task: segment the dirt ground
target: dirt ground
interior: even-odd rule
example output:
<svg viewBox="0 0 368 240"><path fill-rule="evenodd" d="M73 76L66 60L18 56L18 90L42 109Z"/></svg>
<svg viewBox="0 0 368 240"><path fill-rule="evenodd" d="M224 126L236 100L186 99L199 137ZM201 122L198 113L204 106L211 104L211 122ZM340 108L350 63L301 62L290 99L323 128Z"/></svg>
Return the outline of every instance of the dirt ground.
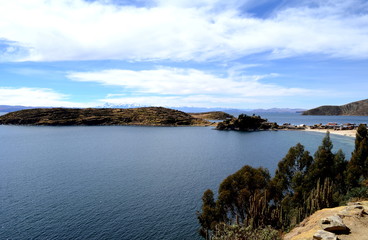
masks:
<svg viewBox="0 0 368 240"><path fill-rule="evenodd" d="M283 237L284 240L309 240L313 239L314 233L322 229L320 225L320 219L328 217L333 215L337 215L342 218L343 222L350 230L350 234L345 234L337 235L338 239L343 240L368 240L368 201L364 201L356 203L361 205L347 204L351 206L343 206L334 208L330 208L319 210L299 224L299 226L295 228ZM357 208L356 206L362 206Z"/></svg>

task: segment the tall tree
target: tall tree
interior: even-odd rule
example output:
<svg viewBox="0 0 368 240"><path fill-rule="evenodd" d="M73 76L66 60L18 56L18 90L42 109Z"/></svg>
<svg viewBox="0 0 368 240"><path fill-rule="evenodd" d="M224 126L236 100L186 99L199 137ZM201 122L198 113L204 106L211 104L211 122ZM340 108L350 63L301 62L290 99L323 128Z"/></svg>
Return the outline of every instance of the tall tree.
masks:
<svg viewBox="0 0 368 240"><path fill-rule="evenodd" d="M200 231L201 236L205 238L206 239L210 239L210 232L214 227L217 222L218 217L217 216L216 204L214 200L214 196L213 192L209 189L207 189L204 193L202 197L202 207L201 212L197 214L198 219L201 226Z"/></svg>
<svg viewBox="0 0 368 240"><path fill-rule="evenodd" d="M328 131L322 141L322 145L320 145L314 155L314 161L311 167L311 171L309 173L309 183L314 187L320 179L321 183L322 182L327 178L333 179L334 177L335 172L334 165L335 165L334 160L335 156L332 152L333 145L330 138L330 134Z"/></svg>
<svg viewBox="0 0 368 240"><path fill-rule="evenodd" d="M313 160L308 151L304 150L304 146L299 143L295 146L290 148L286 156L278 163L278 167L276 171L275 176L271 182L271 192L275 201L278 202L286 196L293 197L293 204L298 204L302 199L302 192L311 189L305 189L307 185L306 182L307 181L306 176L309 170Z"/></svg>
<svg viewBox="0 0 368 240"><path fill-rule="evenodd" d="M352 188L359 186L360 180L368 178L368 133L366 125L361 124L358 128L356 136L355 144L355 148L352 154L352 156L347 168L347 185Z"/></svg>
<svg viewBox="0 0 368 240"><path fill-rule="evenodd" d="M222 213L226 216L230 214L237 219L244 220L246 216L249 212L249 199L257 192L261 192L265 191L269 183L270 179L270 175L267 169L261 168L254 168L250 166L246 165L235 173L229 176L220 184L218 202L219 200L219 206L222 210Z"/></svg>

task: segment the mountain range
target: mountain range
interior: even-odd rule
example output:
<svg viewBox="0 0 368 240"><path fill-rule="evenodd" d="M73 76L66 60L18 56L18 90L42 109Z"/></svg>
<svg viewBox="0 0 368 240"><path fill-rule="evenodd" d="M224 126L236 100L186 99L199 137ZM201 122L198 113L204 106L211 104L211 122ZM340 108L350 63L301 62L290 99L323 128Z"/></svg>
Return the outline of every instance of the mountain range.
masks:
<svg viewBox="0 0 368 240"><path fill-rule="evenodd" d="M190 107L184 106L182 107L166 107L168 108L177 110L182 111L188 113L198 113L207 112L220 111L236 116L243 113L249 114L258 113L272 112L285 113L291 113L302 112L306 109L282 108L258 109L246 109L224 108L217 108L195 107ZM124 109L128 108L132 108L149 107L148 105L128 104L112 104L106 103L95 108L120 108ZM38 107L22 106L0 105L0 112L11 112L26 109L40 108ZM44 108L52 108L46 106Z"/></svg>

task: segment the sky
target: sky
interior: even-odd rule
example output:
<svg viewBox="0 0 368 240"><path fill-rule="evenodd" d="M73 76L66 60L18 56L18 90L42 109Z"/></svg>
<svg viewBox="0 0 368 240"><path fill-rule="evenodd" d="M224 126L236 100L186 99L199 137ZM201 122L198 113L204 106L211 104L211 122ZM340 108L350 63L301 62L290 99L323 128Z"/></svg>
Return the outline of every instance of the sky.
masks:
<svg viewBox="0 0 368 240"><path fill-rule="evenodd" d="M146 106L187 107L213 107L246 109L267 108L313 108L322 105L340 105L367 98L368 81L368 1L362 0L138 0L0 0L0 105L46 106L61 107L88 107L131 104Z"/></svg>

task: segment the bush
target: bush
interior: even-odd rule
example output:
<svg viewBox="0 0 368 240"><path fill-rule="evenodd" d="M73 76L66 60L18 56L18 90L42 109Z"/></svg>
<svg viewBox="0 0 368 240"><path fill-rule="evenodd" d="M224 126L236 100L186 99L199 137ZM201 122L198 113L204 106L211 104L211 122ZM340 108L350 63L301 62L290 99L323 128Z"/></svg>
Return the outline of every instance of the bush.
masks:
<svg viewBox="0 0 368 240"><path fill-rule="evenodd" d="M213 235L212 240L281 240L280 233L276 230L268 226L264 228L253 229L249 226L229 225L224 224L220 224L218 225L217 225Z"/></svg>

